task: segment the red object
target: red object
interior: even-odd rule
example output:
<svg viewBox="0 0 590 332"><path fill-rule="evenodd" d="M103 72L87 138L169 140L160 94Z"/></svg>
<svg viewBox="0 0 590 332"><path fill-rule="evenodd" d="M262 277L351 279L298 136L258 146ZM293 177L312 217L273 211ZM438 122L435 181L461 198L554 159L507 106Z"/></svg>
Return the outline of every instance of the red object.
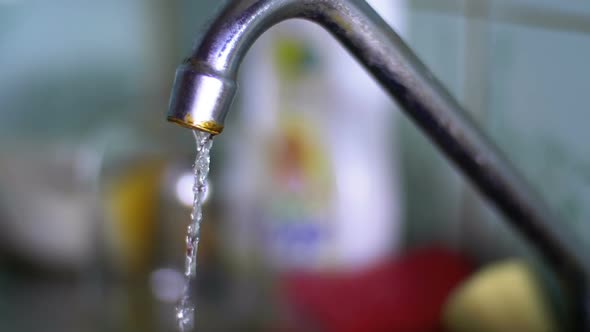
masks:
<svg viewBox="0 0 590 332"><path fill-rule="evenodd" d="M440 320L442 310L448 296L454 288L472 272L472 265L463 257L444 249L432 248L413 252L394 261L384 263L365 271L347 275L339 274L290 274L282 278L283 291L288 305L293 309L296 317L324 332L390 332L394 331L413 332L427 332L442 331Z"/></svg>

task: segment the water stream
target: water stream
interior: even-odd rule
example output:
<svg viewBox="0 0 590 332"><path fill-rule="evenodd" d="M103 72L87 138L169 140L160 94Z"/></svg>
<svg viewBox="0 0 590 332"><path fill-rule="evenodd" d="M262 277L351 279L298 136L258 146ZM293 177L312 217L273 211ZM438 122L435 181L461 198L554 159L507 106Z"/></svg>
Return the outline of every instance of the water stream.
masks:
<svg viewBox="0 0 590 332"><path fill-rule="evenodd" d="M183 294L176 308L176 317L179 331L183 332L187 332L193 329L195 321L195 299L191 297L192 292L191 290L195 283L197 264L197 254L200 235L200 229L202 218L202 206L206 195L207 187L207 178L209 173L210 159L210 151L213 142L212 135L199 131L194 131L197 152L194 167L194 174L195 180L193 188L194 197L193 208L191 215L191 222L187 228L186 245L185 272L185 280Z"/></svg>

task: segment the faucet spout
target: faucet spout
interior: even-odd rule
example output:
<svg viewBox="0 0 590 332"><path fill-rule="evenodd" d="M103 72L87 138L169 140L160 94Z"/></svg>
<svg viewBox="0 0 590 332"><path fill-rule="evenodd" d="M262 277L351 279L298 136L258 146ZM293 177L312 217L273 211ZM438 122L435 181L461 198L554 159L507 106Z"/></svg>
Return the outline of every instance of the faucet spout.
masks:
<svg viewBox="0 0 590 332"><path fill-rule="evenodd" d="M286 19L299 18L317 23L329 31L356 58L435 144L507 218L513 225L528 237L556 268L577 274L590 275L590 264L582 249L577 247L542 202L481 131L473 123L459 104L443 87L383 19L364 0L232 0L206 33L191 55L178 69L170 103L168 119L181 125L215 134L221 133L225 119L235 94L238 69L247 51L259 36L272 26Z"/></svg>
<svg viewBox="0 0 590 332"><path fill-rule="evenodd" d="M178 68L170 104L168 119L186 127L203 130L218 135L223 128L225 118L236 91L236 80L239 68L244 56L260 35L273 26L287 19L297 18L312 21L322 26L343 44L378 79L387 81L386 86L395 87L388 82L395 77L395 82L400 84L396 89L403 89L403 85L414 84L412 80L418 76L412 75L413 68L403 61L411 52L385 22L365 1L342 0L235 0L230 3L213 24L187 60ZM400 90L396 95L405 95Z"/></svg>

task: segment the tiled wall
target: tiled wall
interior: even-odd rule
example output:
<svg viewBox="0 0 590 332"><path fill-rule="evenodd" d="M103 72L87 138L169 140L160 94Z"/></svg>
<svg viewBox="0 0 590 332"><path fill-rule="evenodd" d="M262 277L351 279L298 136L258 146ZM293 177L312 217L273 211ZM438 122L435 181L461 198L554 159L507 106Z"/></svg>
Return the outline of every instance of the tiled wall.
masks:
<svg viewBox="0 0 590 332"><path fill-rule="evenodd" d="M409 42L423 60L470 111L517 167L557 212L563 225L582 242L590 241L590 166L587 124L590 118L586 96L590 91L590 4L582 1L559 2L537 1L425 1L411 2ZM429 145L407 121L401 127L408 198L408 239L413 245L436 240L460 246L485 258L512 252L522 245L500 221L500 217L482 201Z"/></svg>

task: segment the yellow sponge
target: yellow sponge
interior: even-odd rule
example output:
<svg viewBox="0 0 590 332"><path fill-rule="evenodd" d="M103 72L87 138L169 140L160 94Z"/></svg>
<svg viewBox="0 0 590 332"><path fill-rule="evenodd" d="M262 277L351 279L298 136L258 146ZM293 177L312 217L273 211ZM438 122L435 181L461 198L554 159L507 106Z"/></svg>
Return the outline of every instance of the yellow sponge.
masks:
<svg viewBox="0 0 590 332"><path fill-rule="evenodd" d="M532 271L524 262L517 260L511 260L494 264L482 270L470 279L453 293L446 305L443 318L445 327L449 332L505 332L509 331L536 332L544 332L557 331L554 318L549 308L547 297Z"/></svg>

